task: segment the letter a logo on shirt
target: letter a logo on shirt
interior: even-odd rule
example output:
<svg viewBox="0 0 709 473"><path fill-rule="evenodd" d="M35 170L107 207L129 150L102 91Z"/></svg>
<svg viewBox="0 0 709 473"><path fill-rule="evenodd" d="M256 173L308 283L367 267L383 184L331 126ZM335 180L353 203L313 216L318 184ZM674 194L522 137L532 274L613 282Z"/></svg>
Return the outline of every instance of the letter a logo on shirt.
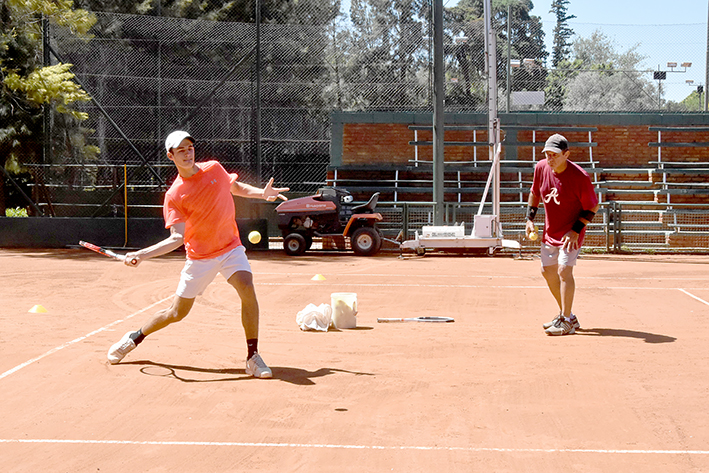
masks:
<svg viewBox="0 0 709 473"><path fill-rule="evenodd" d="M560 203L557 198L558 196L558 192L557 188L552 188L550 192L544 197L544 203L546 204L550 202L553 198L555 205L560 205Z"/></svg>

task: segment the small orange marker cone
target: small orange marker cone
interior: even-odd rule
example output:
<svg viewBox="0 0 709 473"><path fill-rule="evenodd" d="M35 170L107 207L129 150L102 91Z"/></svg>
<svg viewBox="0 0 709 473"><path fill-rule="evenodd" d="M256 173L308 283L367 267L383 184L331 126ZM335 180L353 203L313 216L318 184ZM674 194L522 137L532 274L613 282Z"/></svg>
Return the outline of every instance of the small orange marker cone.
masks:
<svg viewBox="0 0 709 473"><path fill-rule="evenodd" d="M322 281L326 279L323 275L319 274L317 274L310 279L314 281Z"/></svg>
<svg viewBox="0 0 709 473"><path fill-rule="evenodd" d="M41 305L35 305L27 312L32 313L47 313L48 311Z"/></svg>

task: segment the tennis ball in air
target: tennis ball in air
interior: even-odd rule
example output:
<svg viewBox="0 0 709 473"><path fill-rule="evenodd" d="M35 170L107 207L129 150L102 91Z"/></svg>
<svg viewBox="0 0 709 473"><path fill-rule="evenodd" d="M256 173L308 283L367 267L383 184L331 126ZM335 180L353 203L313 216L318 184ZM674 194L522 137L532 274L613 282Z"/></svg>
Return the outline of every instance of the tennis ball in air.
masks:
<svg viewBox="0 0 709 473"><path fill-rule="evenodd" d="M250 232L248 236L248 240L253 244L258 244L261 240L261 234L257 231L255 230Z"/></svg>
<svg viewBox="0 0 709 473"><path fill-rule="evenodd" d="M535 231L536 232L531 232L529 235L529 239L532 241L536 241L538 238L539 234Z"/></svg>

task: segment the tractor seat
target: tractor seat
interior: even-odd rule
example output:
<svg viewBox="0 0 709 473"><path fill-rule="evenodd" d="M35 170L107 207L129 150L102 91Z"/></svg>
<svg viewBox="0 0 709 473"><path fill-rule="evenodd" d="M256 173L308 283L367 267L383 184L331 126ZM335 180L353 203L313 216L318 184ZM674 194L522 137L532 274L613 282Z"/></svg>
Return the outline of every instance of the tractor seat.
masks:
<svg viewBox="0 0 709 473"><path fill-rule="evenodd" d="M381 193L377 192L372 195L368 201L364 204L359 205L352 208L352 213L360 213L373 212L377 204L380 194Z"/></svg>

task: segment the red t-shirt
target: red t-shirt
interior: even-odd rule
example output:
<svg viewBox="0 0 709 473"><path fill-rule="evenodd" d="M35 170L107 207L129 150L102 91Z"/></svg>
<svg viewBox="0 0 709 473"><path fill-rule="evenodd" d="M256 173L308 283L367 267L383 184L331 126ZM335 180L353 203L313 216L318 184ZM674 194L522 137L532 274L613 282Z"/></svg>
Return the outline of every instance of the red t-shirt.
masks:
<svg viewBox="0 0 709 473"><path fill-rule="evenodd" d="M566 169L560 174L554 173L545 158L536 164L531 192L544 203L545 221L543 242L552 246L561 246L564 235L570 231L573 225L577 221L582 210L591 210L599 203L592 182L588 173L575 163L568 161ZM579 247L583 242L585 232L585 227L579 235Z"/></svg>
<svg viewBox="0 0 709 473"><path fill-rule="evenodd" d="M165 196L163 211L166 229L182 221L186 225L184 240L188 259L204 259L215 258L241 245L238 229L235 219L234 201L230 189L231 185L238 177L236 173L228 174L218 161L208 161L196 164L200 170L194 175L188 178L177 177Z"/></svg>

